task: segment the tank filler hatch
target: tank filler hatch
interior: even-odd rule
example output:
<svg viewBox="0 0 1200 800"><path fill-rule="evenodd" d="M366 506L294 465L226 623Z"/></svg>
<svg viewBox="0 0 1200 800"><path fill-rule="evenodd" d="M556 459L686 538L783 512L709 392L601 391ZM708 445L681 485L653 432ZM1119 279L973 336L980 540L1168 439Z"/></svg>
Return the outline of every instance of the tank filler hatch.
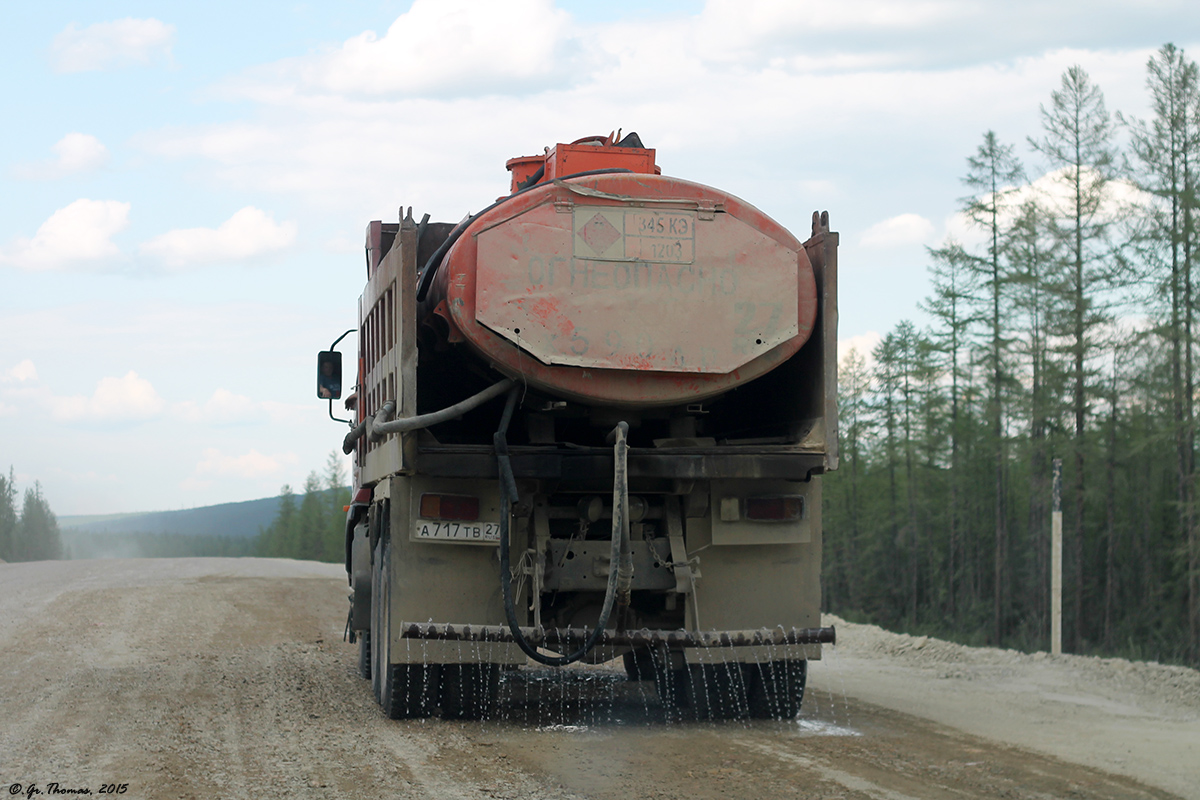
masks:
<svg viewBox="0 0 1200 800"><path fill-rule="evenodd" d="M798 319L798 253L734 216L692 202L675 208L647 204L592 201L585 194L578 203L546 202L479 232L475 320L548 365L663 372L727 374L796 336L812 322Z"/></svg>

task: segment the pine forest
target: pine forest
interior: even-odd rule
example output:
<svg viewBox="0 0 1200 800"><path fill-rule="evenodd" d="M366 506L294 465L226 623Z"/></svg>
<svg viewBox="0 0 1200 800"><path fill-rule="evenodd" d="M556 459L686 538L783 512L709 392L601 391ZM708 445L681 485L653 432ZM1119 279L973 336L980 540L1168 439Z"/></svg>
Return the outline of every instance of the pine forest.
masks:
<svg viewBox="0 0 1200 800"><path fill-rule="evenodd" d="M18 510L16 482L11 466L8 476L0 475L0 562L36 561L63 558L63 550L60 533L56 518L42 492L40 484L36 484L25 491L22 503Z"/></svg>
<svg viewBox="0 0 1200 800"><path fill-rule="evenodd" d="M1052 478L1055 461L1061 462L1063 649L1200 665L1200 578L1195 440L1197 300L1194 276L1200 167L1200 93L1196 64L1166 44L1147 63L1148 120L1108 112L1101 88L1078 66L1068 69L1041 108L1041 128L1022 143L1002 141L990 130L966 159L960 211L970 233L928 249L931 288L922 306L927 326L902 321L869 352L847 352L839 370L841 465L825 482L825 608L852 619L979 644L1043 651L1049 645Z"/></svg>
<svg viewBox="0 0 1200 800"><path fill-rule="evenodd" d="M298 503L290 485L283 486L279 498L279 510L271 524L260 532L253 545L254 555L269 557L282 557L344 563L346 518L345 507L351 500L350 489L344 485L345 473L340 452L334 451L328 456L324 477L312 471L305 481L304 493Z"/></svg>

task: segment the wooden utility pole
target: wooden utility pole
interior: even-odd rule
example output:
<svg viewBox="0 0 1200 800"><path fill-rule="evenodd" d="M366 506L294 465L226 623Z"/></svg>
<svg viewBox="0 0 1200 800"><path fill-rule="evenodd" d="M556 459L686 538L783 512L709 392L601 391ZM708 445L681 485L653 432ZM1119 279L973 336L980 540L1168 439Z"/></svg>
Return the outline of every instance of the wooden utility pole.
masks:
<svg viewBox="0 0 1200 800"><path fill-rule="evenodd" d="M1051 655L1061 655L1062 651L1062 517L1061 496L1062 458L1054 458L1053 463L1051 570Z"/></svg>

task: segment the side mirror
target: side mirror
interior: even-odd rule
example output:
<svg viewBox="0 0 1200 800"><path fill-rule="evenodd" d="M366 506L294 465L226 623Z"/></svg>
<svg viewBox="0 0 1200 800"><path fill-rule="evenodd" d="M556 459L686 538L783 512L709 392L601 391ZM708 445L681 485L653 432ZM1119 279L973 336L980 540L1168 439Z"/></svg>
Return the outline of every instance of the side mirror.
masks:
<svg viewBox="0 0 1200 800"><path fill-rule="evenodd" d="M342 355L339 351L320 351L318 355L317 386L317 397L321 399L339 399L341 395L342 373Z"/></svg>

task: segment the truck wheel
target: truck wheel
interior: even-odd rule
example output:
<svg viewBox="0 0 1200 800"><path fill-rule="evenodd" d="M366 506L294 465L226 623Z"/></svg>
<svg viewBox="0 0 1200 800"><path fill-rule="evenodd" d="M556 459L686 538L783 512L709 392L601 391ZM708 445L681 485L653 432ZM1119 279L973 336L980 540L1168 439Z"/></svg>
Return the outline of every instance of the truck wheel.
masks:
<svg viewBox="0 0 1200 800"><path fill-rule="evenodd" d="M749 701L750 717L757 719L792 720L799 714L806 684L807 660L778 660L750 666L751 686Z"/></svg>
<svg viewBox="0 0 1200 800"><path fill-rule="evenodd" d="M384 617L387 605L386 588L386 571L381 567L390 550L382 540L376 545L374 565L372 571L372 600L369 632L372 645L367 653L373 693L378 703L383 706L385 702L384 685L384 675L387 670L387 660L388 628Z"/></svg>
<svg viewBox="0 0 1200 800"><path fill-rule="evenodd" d="M688 679L686 669L668 669L656 663L653 669L653 676L655 684L655 689L661 705L665 712L668 720L678 720L689 704L689 700L686 686Z"/></svg>
<svg viewBox="0 0 1200 800"><path fill-rule="evenodd" d="M492 663L476 664L441 664L441 702L442 716L447 719L484 719L490 717L497 704L499 689L499 665Z"/></svg>
<svg viewBox="0 0 1200 800"><path fill-rule="evenodd" d="M371 657L370 630L365 630L358 633L358 671L361 677L370 680L372 675Z"/></svg>
<svg viewBox="0 0 1200 800"><path fill-rule="evenodd" d="M438 671L437 665L409 664L394 664L387 668L383 681L384 698L381 704L386 715L392 719L404 719L430 716L435 710L437 703Z"/></svg>
<svg viewBox="0 0 1200 800"><path fill-rule="evenodd" d="M634 649L623 654L623 665L629 680L636 681L653 679L655 675L655 664L650 649Z"/></svg>
<svg viewBox="0 0 1200 800"><path fill-rule="evenodd" d="M744 719L750 714L748 699L748 675L744 665L737 662L716 664L690 664L682 676L689 703L696 719L711 720Z"/></svg>

